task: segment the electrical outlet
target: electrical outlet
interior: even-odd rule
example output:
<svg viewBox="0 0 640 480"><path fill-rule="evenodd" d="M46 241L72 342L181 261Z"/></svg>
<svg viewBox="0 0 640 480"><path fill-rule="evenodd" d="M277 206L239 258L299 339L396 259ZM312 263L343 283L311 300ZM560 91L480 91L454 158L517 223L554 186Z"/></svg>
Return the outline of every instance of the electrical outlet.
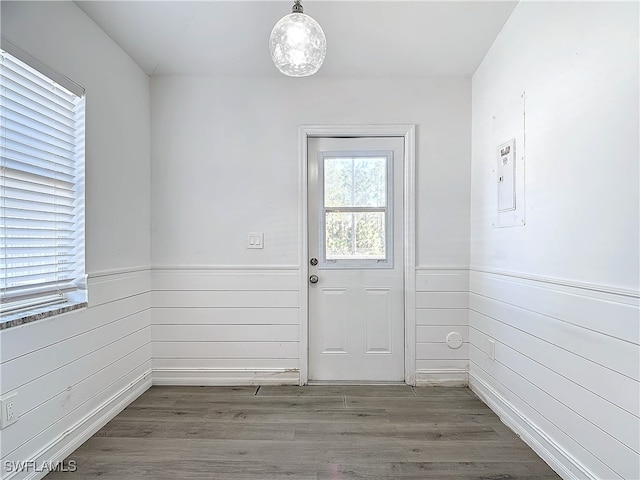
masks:
<svg viewBox="0 0 640 480"><path fill-rule="evenodd" d="M18 406L17 401L17 392L13 392L13 393L4 397L0 399L0 429L3 429L14 423L18 420L19 416Z"/></svg>
<svg viewBox="0 0 640 480"><path fill-rule="evenodd" d="M491 360L495 360L495 352L496 344L494 339L488 339L488 355Z"/></svg>

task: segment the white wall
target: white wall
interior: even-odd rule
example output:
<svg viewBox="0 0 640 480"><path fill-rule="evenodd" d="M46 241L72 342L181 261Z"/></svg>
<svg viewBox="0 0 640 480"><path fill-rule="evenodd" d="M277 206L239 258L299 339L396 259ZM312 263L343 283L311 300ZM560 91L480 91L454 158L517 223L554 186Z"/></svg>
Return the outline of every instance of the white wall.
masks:
<svg viewBox="0 0 640 480"><path fill-rule="evenodd" d="M299 331L286 326L299 324L299 261L302 234L299 226L300 172L298 153L298 126L306 124L417 124L417 264L421 269L465 267L469 260L469 230L470 80L462 78L313 78L161 77L152 78L152 260L158 272L154 279L154 317L162 318L163 325L154 326L154 337L163 341L154 344L154 368L162 369L162 381L181 375L191 379L194 369L209 369L210 380L236 375L246 375L245 368L299 369ZM419 368L466 370L466 359L443 350L444 332L425 327L420 331ZM433 296L423 295L423 327L450 325L452 321L430 309ZM246 249L247 232L265 232L265 250ZM236 323L272 325L256 343L251 328L236 328ZM219 307L253 307L246 316L238 319ZM257 298L285 288L289 294L276 293L268 308ZM237 296L239 291L254 291L250 304L238 303ZM288 315L276 315L273 307L287 310ZM255 275L245 266L259 267L262 271ZM453 306L466 309L466 297ZM234 281L225 284L226 275L234 275ZM294 277L283 282L283 271ZM224 350L212 342L223 341ZM287 351L273 350L275 343ZM454 324L467 323L459 317ZM184 327L196 323L198 328Z"/></svg>
<svg viewBox="0 0 640 480"><path fill-rule="evenodd" d="M470 384L481 396L566 478L639 478L639 319L638 302L639 260L639 81L638 2L603 3L579 2L520 2L472 79L472 178L470 308ZM492 228L497 189L492 172L495 158L492 117L525 91L525 203L526 223L525 227ZM489 337L496 340L496 359L489 359Z"/></svg>
<svg viewBox="0 0 640 480"><path fill-rule="evenodd" d="M298 221L299 191L298 126L306 124L374 124L417 123L418 244L417 261L419 266L468 265L469 137L469 80L458 78L431 79L311 78L299 79L281 78L166 77L152 78L153 263L159 265L298 265L300 238ZM246 234L250 231L264 231L266 248L258 251L246 249Z"/></svg>
<svg viewBox="0 0 640 480"><path fill-rule="evenodd" d="M139 67L72 2L3 2L1 6L2 37L43 63L86 88L86 264L89 275L89 308L0 331L0 394L18 392L17 405L21 415L18 422L0 431L1 478L25 478L26 473L11 475L4 462L34 460L39 462L62 459L105 422L150 385L151 354L150 283L150 159L149 80Z"/></svg>

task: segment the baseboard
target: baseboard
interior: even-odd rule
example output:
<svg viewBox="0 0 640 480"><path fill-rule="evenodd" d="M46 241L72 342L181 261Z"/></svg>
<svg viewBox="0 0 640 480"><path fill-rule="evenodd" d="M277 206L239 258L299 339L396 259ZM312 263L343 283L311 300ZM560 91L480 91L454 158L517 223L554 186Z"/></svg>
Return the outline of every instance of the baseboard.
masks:
<svg viewBox="0 0 640 480"><path fill-rule="evenodd" d="M300 385L300 373L298 369L216 369L162 368L158 369L153 368L153 385L210 386L285 385Z"/></svg>
<svg viewBox="0 0 640 480"><path fill-rule="evenodd" d="M511 429L545 461L559 475L566 480L576 480L580 479L597 480L597 476L583 465L561 446L552 439L540 428L514 407L494 389L481 379L469 372L469 385L472 391L499 416L503 423Z"/></svg>
<svg viewBox="0 0 640 480"><path fill-rule="evenodd" d="M33 462L30 465L40 465L60 463L137 398L150 388L152 383L151 369L149 370L101 404L98 408L88 414L67 430L59 435L56 439L44 447L25 463ZM23 480L38 480L44 477L48 472L31 471ZM20 472L16 472L3 480L10 480Z"/></svg>
<svg viewBox="0 0 640 480"><path fill-rule="evenodd" d="M417 370L415 374L415 382L416 386L447 386L451 387L464 386L468 385L468 371L465 369L425 369L423 370Z"/></svg>

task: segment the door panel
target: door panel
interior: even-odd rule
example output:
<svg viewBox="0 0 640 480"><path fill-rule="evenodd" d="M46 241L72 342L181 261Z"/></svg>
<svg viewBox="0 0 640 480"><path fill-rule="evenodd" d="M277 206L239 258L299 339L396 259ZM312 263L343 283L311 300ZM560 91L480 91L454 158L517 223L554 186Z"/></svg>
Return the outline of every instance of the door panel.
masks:
<svg viewBox="0 0 640 480"><path fill-rule="evenodd" d="M321 297L318 303L318 316L324 319L321 324L322 346L322 354L340 353L344 354L348 353L347 340L347 332L346 327L348 319L347 289L341 288L321 288L320 293Z"/></svg>
<svg viewBox="0 0 640 480"><path fill-rule="evenodd" d="M403 201L403 137L367 137L361 138L308 138L309 274L317 276L318 282L309 284L309 381L400 381L404 380Z"/></svg>
<svg viewBox="0 0 640 480"><path fill-rule="evenodd" d="M392 339L392 297L390 288L378 289L366 288L365 309L365 325L366 347L366 353L392 353L391 347Z"/></svg>

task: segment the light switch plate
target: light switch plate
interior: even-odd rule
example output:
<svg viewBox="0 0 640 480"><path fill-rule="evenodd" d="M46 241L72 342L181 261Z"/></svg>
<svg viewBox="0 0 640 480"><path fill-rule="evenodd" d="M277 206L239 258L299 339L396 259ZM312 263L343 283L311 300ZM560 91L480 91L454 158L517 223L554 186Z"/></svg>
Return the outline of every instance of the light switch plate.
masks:
<svg viewBox="0 0 640 480"><path fill-rule="evenodd" d="M248 234L248 243L247 248L252 249L264 249L264 233L260 232L252 232Z"/></svg>

